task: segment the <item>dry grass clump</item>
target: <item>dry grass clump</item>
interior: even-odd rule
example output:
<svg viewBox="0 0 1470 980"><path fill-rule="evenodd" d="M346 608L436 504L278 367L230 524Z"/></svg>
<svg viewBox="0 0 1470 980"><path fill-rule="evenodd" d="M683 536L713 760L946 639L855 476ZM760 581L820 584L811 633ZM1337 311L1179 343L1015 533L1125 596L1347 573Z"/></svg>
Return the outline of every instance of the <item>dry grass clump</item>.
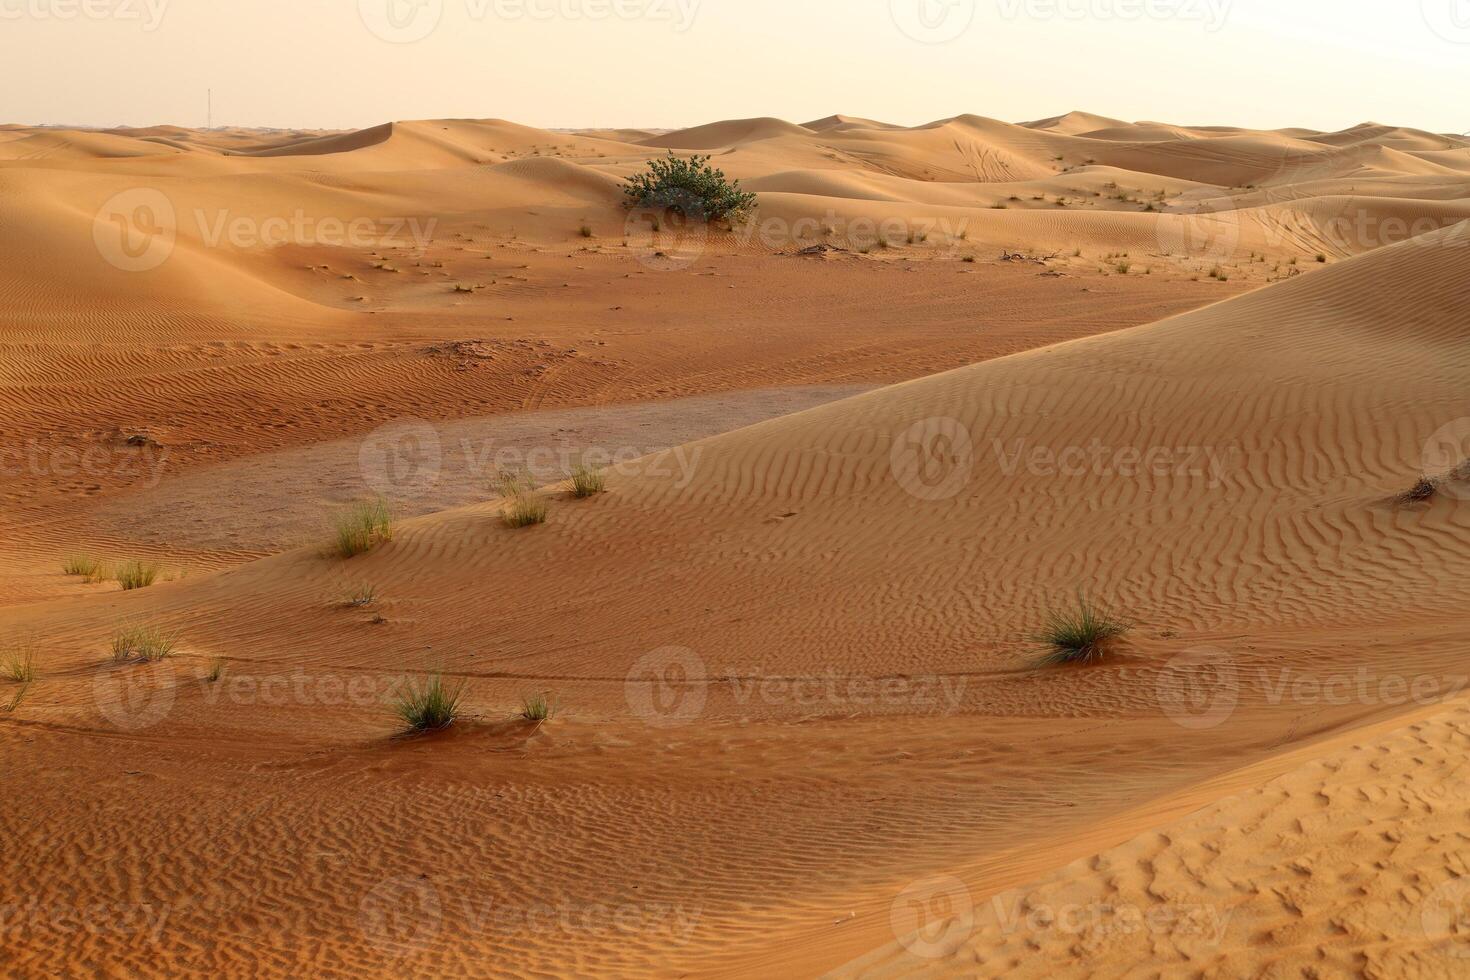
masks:
<svg viewBox="0 0 1470 980"><path fill-rule="evenodd" d="M31 641L24 641L6 648L0 652L0 679L13 683L28 685L37 679L36 657L34 645Z"/></svg>
<svg viewBox="0 0 1470 980"><path fill-rule="evenodd" d="M112 661L119 664L141 662L156 663L173 655L178 641L178 632L168 631L156 625L140 623L132 623L119 627L114 635L111 646Z"/></svg>
<svg viewBox="0 0 1470 980"><path fill-rule="evenodd" d="M524 697L520 716L523 720L539 724L550 720L554 715L557 709L555 701L547 694L534 694Z"/></svg>
<svg viewBox="0 0 1470 980"><path fill-rule="evenodd" d="M63 562L63 574L70 576L80 576L92 582L99 581L106 577L106 571L103 564L99 559L87 554L77 553L66 557Z"/></svg>
<svg viewBox="0 0 1470 980"><path fill-rule="evenodd" d="M498 479L499 489L504 501L502 516L504 523L511 528L522 528L544 523L547 517L548 506L544 498L537 493L534 482L528 473L514 473L504 472Z"/></svg>
<svg viewBox="0 0 1470 980"><path fill-rule="evenodd" d="M118 566L114 574L116 580L124 591L129 591L149 587L155 583L160 573L159 565L134 560L126 562Z"/></svg>
<svg viewBox="0 0 1470 980"><path fill-rule="evenodd" d="M573 469L569 477L572 487L572 495L579 499L589 498L605 491L606 487L606 478L603 471L591 468L584 463L577 466Z"/></svg>
<svg viewBox="0 0 1470 980"><path fill-rule="evenodd" d="M389 506L381 497L376 499L357 503L338 517L336 528L336 550L341 557L349 558L370 550L380 543L391 541L393 536L393 520Z"/></svg>

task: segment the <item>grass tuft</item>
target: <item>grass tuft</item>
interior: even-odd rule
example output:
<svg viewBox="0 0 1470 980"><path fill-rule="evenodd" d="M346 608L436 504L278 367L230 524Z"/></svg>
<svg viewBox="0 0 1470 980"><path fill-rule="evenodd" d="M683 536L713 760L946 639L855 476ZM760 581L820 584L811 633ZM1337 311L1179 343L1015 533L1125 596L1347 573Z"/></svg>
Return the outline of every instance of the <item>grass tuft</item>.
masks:
<svg viewBox="0 0 1470 980"><path fill-rule="evenodd" d="M226 661L222 658L214 658L211 662L204 678L207 683L215 683L223 678L226 668Z"/></svg>
<svg viewBox="0 0 1470 980"><path fill-rule="evenodd" d="M160 571L158 565L136 561L130 561L122 564L115 570L115 577L123 590L128 591L149 587L154 584L158 577Z"/></svg>
<svg viewBox="0 0 1470 980"><path fill-rule="evenodd" d="M570 475L573 496L579 499L585 499L604 492L606 488L606 480L604 472L590 467L585 464L579 464L572 471Z"/></svg>
<svg viewBox="0 0 1470 980"><path fill-rule="evenodd" d="M555 701L547 693L524 696L520 716L523 720L539 724L548 721L555 715L557 708Z"/></svg>
<svg viewBox="0 0 1470 980"><path fill-rule="evenodd" d="M446 683L442 674L434 674L422 682L406 681L401 685L394 698L393 707L395 713L404 723L409 733L431 732L446 728L456 720L465 688L464 681Z"/></svg>
<svg viewBox="0 0 1470 980"><path fill-rule="evenodd" d="M360 502L339 516L336 527L336 546L338 554L346 559L370 550L380 543L392 540L393 535L392 516L388 505L381 497L371 501Z"/></svg>
<svg viewBox="0 0 1470 980"><path fill-rule="evenodd" d="M376 601L376 588L371 584L363 584L347 594L344 599L344 605L353 608L365 608L370 606Z"/></svg>
<svg viewBox="0 0 1470 980"><path fill-rule="evenodd" d="M1075 606L1069 609L1049 611L1041 630L1033 639L1049 647L1049 652L1042 662L1046 665L1092 664L1102 660L1109 643L1132 630L1132 625L1079 593Z"/></svg>
<svg viewBox="0 0 1470 980"><path fill-rule="evenodd" d="M29 691L31 686L31 682L25 682L19 687L8 703L0 706L0 714L7 714L12 713L19 708Z"/></svg>
<svg viewBox="0 0 1470 980"><path fill-rule="evenodd" d="M8 648L0 653L0 678L13 683L28 685L37 679L36 657L34 647L31 643L27 642Z"/></svg>
<svg viewBox="0 0 1470 980"><path fill-rule="evenodd" d="M504 500L502 518L507 527L522 528L544 523L547 518L548 506L544 498L537 494L534 483L529 473L501 472L498 482L500 492Z"/></svg>
<svg viewBox="0 0 1470 980"><path fill-rule="evenodd" d="M112 639L111 652L113 662L121 664L137 662L156 663L173 655L178 641L178 632L165 631L160 626L138 623L119 626Z"/></svg>
<svg viewBox="0 0 1470 980"><path fill-rule="evenodd" d="M92 581L97 581L103 572L103 566L100 560L89 555L81 554L76 554L66 557L63 563L63 574L70 576L80 576Z"/></svg>

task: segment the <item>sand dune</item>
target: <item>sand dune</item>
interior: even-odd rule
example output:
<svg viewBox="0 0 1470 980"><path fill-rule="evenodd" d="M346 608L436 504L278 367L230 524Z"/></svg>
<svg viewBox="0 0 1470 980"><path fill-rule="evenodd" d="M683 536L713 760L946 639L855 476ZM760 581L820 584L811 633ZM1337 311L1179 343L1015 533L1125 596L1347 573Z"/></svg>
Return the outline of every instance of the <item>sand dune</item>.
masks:
<svg viewBox="0 0 1470 980"><path fill-rule="evenodd" d="M1064 975L1077 964L1123 976L1147 961L1168 975L1358 969L1390 976L1454 976L1455 804L1423 788L1456 781L1469 535L1457 484L1418 504L1399 499L1426 471L1425 451L1464 411L1470 290L1470 146L1378 125L1331 134L1140 124L1074 113L1021 126L967 114L908 129L857 118L732 120L679 131L544 132L493 119L394 123L354 133L12 130L0 137L0 412L11 439L0 475L0 635L33 643L41 675L23 694L0 682L10 840L0 853L8 916L4 968L25 975L55 972L56 956L117 971L347 975ZM620 181L666 148L705 153L761 197L755 225L690 234L629 219ZM1084 670L1039 667L1037 623L1080 590L1109 602L1136 625L1109 660ZM401 679L435 670L468 683L467 711L449 732L401 740L386 704ZM1163 911L1209 932L1018 928L1018 913L1045 906ZM375 493L398 508L394 539L346 561L328 551L334 510ZM496 449L529 459L550 504L547 524L513 531L500 521ZM158 562L161 581L133 592L60 574L74 551ZM111 663L113 633L130 622L177 630L177 654L155 665ZM625 449L603 495L576 501L560 481L573 458ZM523 697L547 691L561 710L541 727L515 720ZM75 929L64 908L91 908L110 928Z"/></svg>

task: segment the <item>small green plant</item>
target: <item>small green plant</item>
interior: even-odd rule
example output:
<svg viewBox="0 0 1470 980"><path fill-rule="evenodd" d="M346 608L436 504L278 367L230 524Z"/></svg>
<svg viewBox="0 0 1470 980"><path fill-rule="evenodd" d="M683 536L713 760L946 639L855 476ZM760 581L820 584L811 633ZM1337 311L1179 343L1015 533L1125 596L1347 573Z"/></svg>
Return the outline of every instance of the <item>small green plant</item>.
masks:
<svg viewBox="0 0 1470 980"><path fill-rule="evenodd" d="M174 654L178 638L177 632L166 631L157 625L134 623L119 627L112 640L111 651L113 662L119 664L137 662L156 663Z"/></svg>
<svg viewBox="0 0 1470 980"><path fill-rule="evenodd" d="M502 516L504 523L511 528L521 528L544 523L547 517L548 509L547 503L536 491L534 482L528 473L501 472L498 480L500 492L504 501Z"/></svg>
<svg viewBox="0 0 1470 980"><path fill-rule="evenodd" d="M365 608L372 605L376 598L376 591L375 586L366 583L347 593L343 603L350 608Z"/></svg>
<svg viewBox="0 0 1470 980"><path fill-rule="evenodd" d="M1075 606L1069 609L1049 611L1041 631L1033 638L1050 649L1043 663L1050 665L1075 664L1092 664L1101 660L1111 642L1129 632L1132 626L1079 593Z"/></svg>
<svg viewBox="0 0 1470 980"><path fill-rule="evenodd" d="M222 658L214 658L210 663L204 678L207 683L217 683L224 675L226 668L226 661Z"/></svg>
<svg viewBox="0 0 1470 980"><path fill-rule="evenodd" d="M603 471L594 469L583 463L576 466L572 471L570 475L573 496L579 499L589 498L605 491L606 485L606 478Z"/></svg>
<svg viewBox="0 0 1470 980"><path fill-rule="evenodd" d="M446 683L442 674L435 674L420 682L405 680L395 693L392 705L394 712L403 722L408 733L423 733L441 730L448 727L457 719L466 684L460 681Z"/></svg>
<svg viewBox="0 0 1470 980"><path fill-rule="evenodd" d="M529 695L523 698L520 716L523 720L540 724L550 720L556 712L556 704L549 695L544 693Z"/></svg>
<svg viewBox="0 0 1470 980"><path fill-rule="evenodd" d="M581 237L589 239L593 237L593 230L590 225L583 223L578 230Z"/></svg>
<svg viewBox="0 0 1470 980"><path fill-rule="evenodd" d="M723 172L709 165L710 156L677 157L671 150L666 158L649 161L647 170L628 179L624 192L628 208L646 208L679 213L689 220L734 221L748 214L756 205L756 194L741 191L739 180L729 181Z"/></svg>
<svg viewBox="0 0 1470 980"><path fill-rule="evenodd" d="M67 557L63 563L63 574L70 576L80 576L94 582L103 570L101 561L89 555L75 554Z"/></svg>
<svg viewBox="0 0 1470 980"><path fill-rule="evenodd" d="M115 570L115 577L123 590L128 591L149 587L154 584L158 577L160 571L158 565L136 561L130 561L122 564Z"/></svg>
<svg viewBox="0 0 1470 980"><path fill-rule="evenodd" d="M0 678L13 683L28 684L36 680L37 674L35 650L31 642L23 642L0 652Z"/></svg>
<svg viewBox="0 0 1470 980"><path fill-rule="evenodd" d="M1131 263L1124 261L1120 261L1115 265L1116 270L1119 274L1126 275L1128 274L1131 268Z"/></svg>
<svg viewBox="0 0 1470 980"><path fill-rule="evenodd" d="M360 502L339 516L336 528L336 550L344 558L349 558L370 550L380 543L393 540L392 516L389 506L381 497L371 501Z"/></svg>

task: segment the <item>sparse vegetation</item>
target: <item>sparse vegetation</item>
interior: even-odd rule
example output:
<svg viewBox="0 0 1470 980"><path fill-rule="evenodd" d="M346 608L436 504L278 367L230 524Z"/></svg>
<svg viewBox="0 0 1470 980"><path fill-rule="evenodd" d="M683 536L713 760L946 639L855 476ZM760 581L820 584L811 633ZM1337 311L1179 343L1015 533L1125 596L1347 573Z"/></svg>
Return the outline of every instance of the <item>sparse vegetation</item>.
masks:
<svg viewBox="0 0 1470 980"><path fill-rule="evenodd" d="M576 466L572 471L570 475L573 496L579 499L589 498L605 491L606 487L606 478L603 471L594 469L583 463Z"/></svg>
<svg viewBox="0 0 1470 980"><path fill-rule="evenodd" d="M154 564L137 561L130 561L122 564L116 569L115 578L125 592L148 587L154 584L159 574L159 567Z"/></svg>
<svg viewBox="0 0 1470 980"><path fill-rule="evenodd" d="M207 683L216 683L221 680L225 672L226 666L226 661L222 658L215 658L211 661L204 678Z"/></svg>
<svg viewBox="0 0 1470 980"><path fill-rule="evenodd" d="M548 694L534 694L524 697L520 717L524 720L540 724L550 720L556 712L556 704Z"/></svg>
<svg viewBox="0 0 1470 980"><path fill-rule="evenodd" d="M372 605L376 598L376 591L375 586L368 584L363 584L349 592L344 599L344 604L351 608L365 608Z"/></svg>
<svg viewBox="0 0 1470 980"><path fill-rule="evenodd" d="M1041 631L1033 638L1050 649L1043 663L1050 665L1075 664L1090 664L1100 661L1110 643L1130 631L1132 626L1079 593L1074 608L1049 611Z"/></svg>
<svg viewBox="0 0 1470 980"><path fill-rule="evenodd" d="M7 714L12 713L20 707L31 687L31 683L27 682L20 685L12 697L9 702L0 707L0 713Z"/></svg>
<svg viewBox="0 0 1470 980"><path fill-rule="evenodd" d="M395 714L402 720L408 733L424 733L441 730L451 725L457 718L465 689L464 681L446 682L442 674L435 674L420 682L405 680L395 694L392 706Z"/></svg>
<svg viewBox="0 0 1470 980"><path fill-rule="evenodd" d="M380 543L392 540L393 530L391 510L382 497L369 501L359 502L338 517L336 528L336 550L344 558L349 558L370 550Z"/></svg>
<svg viewBox="0 0 1470 980"><path fill-rule="evenodd" d="M629 208L648 208L679 213L690 220L734 221L746 215L756 207L756 194L740 190L740 180L729 181L723 172L709 165L710 156L677 157L671 150L666 158L649 161L648 170L629 178L624 191Z"/></svg>
<svg viewBox="0 0 1470 980"><path fill-rule="evenodd" d="M13 683L29 684L37 678L36 658L34 645L27 641L8 648L0 653L0 678Z"/></svg>
<svg viewBox="0 0 1470 980"><path fill-rule="evenodd" d="M504 523L511 528L521 528L544 523L547 517L548 507L545 499L538 494L533 480L528 473L518 473L502 472L499 478L499 489L504 501L502 516Z"/></svg>
<svg viewBox="0 0 1470 980"><path fill-rule="evenodd" d="M1318 253L1315 260L1319 263L1326 263L1328 260L1327 256L1323 253Z"/></svg>
<svg viewBox="0 0 1470 980"><path fill-rule="evenodd" d="M581 237L589 239L594 237L593 230L590 225L583 223L578 230Z"/></svg>
<svg viewBox="0 0 1470 980"><path fill-rule="evenodd" d="M113 637L111 648L112 660L116 663L144 662L155 663L173 655L177 644L178 636L176 632L167 631L159 626L141 623L131 623L118 628Z"/></svg>
<svg viewBox="0 0 1470 980"><path fill-rule="evenodd" d="M81 554L75 554L67 557L63 563L63 574L70 576L80 576L92 581L97 581L103 572L102 562L98 559L89 555Z"/></svg>

